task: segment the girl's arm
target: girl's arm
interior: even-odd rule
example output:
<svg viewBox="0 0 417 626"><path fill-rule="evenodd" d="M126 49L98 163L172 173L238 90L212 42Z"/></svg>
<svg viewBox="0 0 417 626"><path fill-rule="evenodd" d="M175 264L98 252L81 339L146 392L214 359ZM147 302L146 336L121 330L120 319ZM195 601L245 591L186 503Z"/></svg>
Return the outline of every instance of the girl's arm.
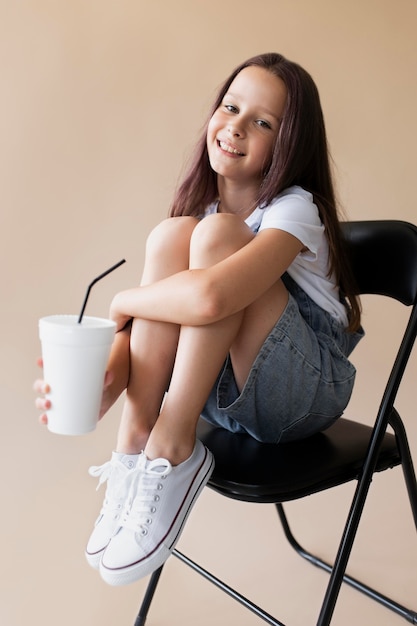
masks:
<svg viewBox="0 0 417 626"><path fill-rule="evenodd" d="M186 270L152 284L131 289L118 293L113 300L110 311L110 317L116 321L118 328L122 328L129 318L142 318L193 326L209 324L229 316L247 307L273 285L283 274L303 247L302 243L295 237L284 231L276 229L266 229L254 237L247 245L220 262L208 268Z"/></svg>

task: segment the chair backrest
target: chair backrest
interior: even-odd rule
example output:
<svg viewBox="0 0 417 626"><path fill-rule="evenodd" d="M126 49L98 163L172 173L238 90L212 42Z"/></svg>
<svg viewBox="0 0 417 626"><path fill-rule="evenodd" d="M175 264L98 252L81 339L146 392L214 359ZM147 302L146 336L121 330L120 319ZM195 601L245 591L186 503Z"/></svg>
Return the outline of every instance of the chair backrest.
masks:
<svg viewBox="0 0 417 626"><path fill-rule="evenodd" d="M410 223L398 220L376 220L374 221L354 221L342 223L342 232L348 247L354 274L358 288L359 294L373 294L384 295L394 298L406 305L412 305L417 303L417 227Z"/></svg>

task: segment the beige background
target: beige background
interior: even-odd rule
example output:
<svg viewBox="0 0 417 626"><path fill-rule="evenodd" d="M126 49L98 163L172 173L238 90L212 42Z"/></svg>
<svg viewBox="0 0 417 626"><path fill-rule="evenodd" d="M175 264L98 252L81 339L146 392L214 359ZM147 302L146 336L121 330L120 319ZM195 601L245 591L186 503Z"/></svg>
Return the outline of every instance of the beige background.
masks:
<svg viewBox="0 0 417 626"><path fill-rule="evenodd" d="M22 626L27 623L49 626L129 626L133 621L146 582L119 589L108 588L85 562L82 549L103 498L86 472L89 465L104 462L112 449L120 411L120 402L94 434L78 439L55 436L38 426L31 388L39 350L37 319L51 313L78 313L88 281L124 256L129 262L95 288L86 313L105 316L113 293L138 282L148 230L165 216L172 192L217 87L237 64L256 53L275 50L302 64L313 74L321 92L341 200L350 219L397 218L416 222L415 192L417 109L416 0L265 0L229 2L222 0L0 0L0 187L2 303L1 310L2 355L1 554L0 623L4 626ZM207 489L200 499L181 540L181 547L226 577L293 626L314 623L328 577L301 561L284 542L273 508L226 501ZM374 582L405 604L417 601L416 538L399 470L375 479L351 564L352 572ZM172 559L168 564L148 625L246 625L260 623ZM404 318L400 305L365 297L367 339L354 355L359 377L348 415L371 420ZM324 494L290 506L295 526L321 554L331 559L353 487L349 484L334 494ZM342 593L333 622L339 626L395 626L400 620L349 589ZM397 404L410 426L411 446L417 459L415 407L416 359L414 354Z"/></svg>

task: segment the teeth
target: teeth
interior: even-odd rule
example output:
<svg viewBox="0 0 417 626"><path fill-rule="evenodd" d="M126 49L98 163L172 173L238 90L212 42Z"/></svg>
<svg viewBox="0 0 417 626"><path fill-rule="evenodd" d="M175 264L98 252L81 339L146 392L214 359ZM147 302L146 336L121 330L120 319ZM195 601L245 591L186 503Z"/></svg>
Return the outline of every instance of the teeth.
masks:
<svg viewBox="0 0 417 626"><path fill-rule="evenodd" d="M243 153L242 153L236 149L235 149L231 147L227 144L225 142L219 141L219 146L220 144L221 149L229 153L238 155L243 156Z"/></svg>

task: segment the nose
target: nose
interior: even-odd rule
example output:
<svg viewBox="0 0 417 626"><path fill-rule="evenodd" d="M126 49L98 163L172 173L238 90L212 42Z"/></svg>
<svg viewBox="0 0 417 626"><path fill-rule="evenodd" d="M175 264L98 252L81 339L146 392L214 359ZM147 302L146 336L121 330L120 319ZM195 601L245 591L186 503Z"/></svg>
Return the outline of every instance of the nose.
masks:
<svg viewBox="0 0 417 626"><path fill-rule="evenodd" d="M237 137L242 138L244 135L244 130L242 124L240 123L236 120L233 120L235 121L229 123L228 126L228 131L232 137Z"/></svg>

